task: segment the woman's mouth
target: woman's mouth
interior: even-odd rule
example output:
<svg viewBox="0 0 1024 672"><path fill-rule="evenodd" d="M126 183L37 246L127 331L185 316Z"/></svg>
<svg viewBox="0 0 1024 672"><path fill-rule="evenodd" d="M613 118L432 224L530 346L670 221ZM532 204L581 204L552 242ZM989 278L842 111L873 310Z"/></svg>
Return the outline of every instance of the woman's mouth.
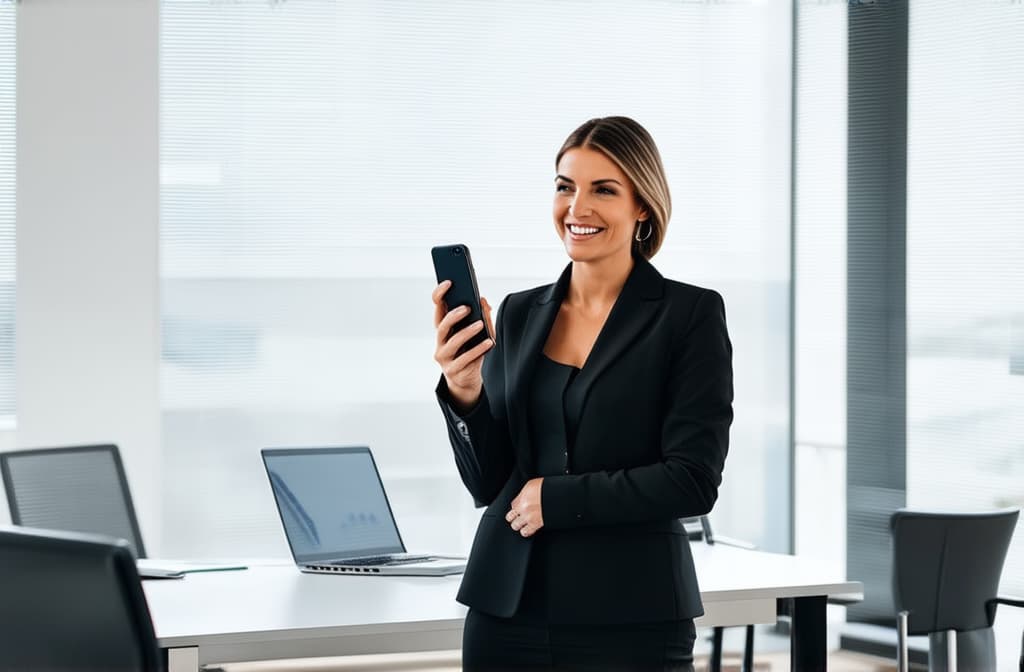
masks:
<svg viewBox="0 0 1024 672"><path fill-rule="evenodd" d="M604 229L596 227L573 224L569 224L567 227L573 237L579 239L588 238L603 231Z"/></svg>

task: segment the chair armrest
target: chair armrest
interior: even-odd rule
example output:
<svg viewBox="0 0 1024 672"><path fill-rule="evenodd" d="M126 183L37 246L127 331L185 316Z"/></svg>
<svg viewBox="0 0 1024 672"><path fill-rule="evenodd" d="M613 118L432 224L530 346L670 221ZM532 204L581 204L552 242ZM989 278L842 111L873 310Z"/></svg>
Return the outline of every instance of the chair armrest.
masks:
<svg viewBox="0 0 1024 672"><path fill-rule="evenodd" d="M990 601L996 604L1004 604L1015 607L1024 608L1024 598L1009 596L998 596Z"/></svg>
<svg viewBox="0 0 1024 672"><path fill-rule="evenodd" d="M1002 604L1013 607L1024 608L1024 598L1008 596L996 596L996 597L987 601L985 605L988 616L990 622L994 620L996 609L998 605Z"/></svg>

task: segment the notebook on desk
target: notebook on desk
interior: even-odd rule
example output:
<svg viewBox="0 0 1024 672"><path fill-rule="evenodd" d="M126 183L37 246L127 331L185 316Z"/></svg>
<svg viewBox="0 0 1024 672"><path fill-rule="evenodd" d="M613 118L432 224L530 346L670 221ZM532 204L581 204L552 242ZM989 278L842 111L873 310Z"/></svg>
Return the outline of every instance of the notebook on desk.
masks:
<svg viewBox="0 0 1024 672"><path fill-rule="evenodd" d="M211 562L164 560L148 558L140 558L136 560L137 570L141 579L169 579L184 578L185 574L221 571L246 570L248 565L233 563L217 563Z"/></svg>
<svg viewBox="0 0 1024 672"><path fill-rule="evenodd" d="M416 575L435 576L461 573L465 567L465 559L451 556L408 554L402 540L369 447L332 447L334 448L263 449L262 456L285 533L296 564L303 572L378 575Z"/></svg>

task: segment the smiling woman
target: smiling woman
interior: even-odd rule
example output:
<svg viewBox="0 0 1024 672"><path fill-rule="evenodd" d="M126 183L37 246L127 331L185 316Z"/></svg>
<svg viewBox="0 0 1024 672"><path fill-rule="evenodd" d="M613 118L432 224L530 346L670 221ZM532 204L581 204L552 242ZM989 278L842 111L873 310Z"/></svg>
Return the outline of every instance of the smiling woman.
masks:
<svg viewBox="0 0 1024 672"><path fill-rule="evenodd" d="M732 414L732 350L719 293L663 278L648 261L662 242L670 213L669 195L660 156L649 134L631 118L611 117L588 121L570 135L557 154L553 222L571 261L556 283L509 295L502 304L495 340L460 354L473 330L450 331L463 314L444 304L445 284L434 289L436 341L435 359L444 371L436 390L461 478L478 505L487 507L478 527L458 599L470 607L463 634L463 664L466 671L554 666L558 669L691 669L695 619L703 610L687 538L678 519L706 514L716 501L727 451Z"/></svg>

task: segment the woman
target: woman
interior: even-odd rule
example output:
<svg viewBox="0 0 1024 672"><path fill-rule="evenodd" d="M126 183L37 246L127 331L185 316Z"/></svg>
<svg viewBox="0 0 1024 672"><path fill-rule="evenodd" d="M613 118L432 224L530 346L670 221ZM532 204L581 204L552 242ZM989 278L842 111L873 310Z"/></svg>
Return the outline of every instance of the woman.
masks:
<svg viewBox="0 0 1024 672"><path fill-rule="evenodd" d="M447 281L435 289L436 360L444 371L437 389L461 478L479 506L485 506L457 599L469 607L462 641L465 670L555 669L692 669L693 618L703 613L688 542L678 518L707 514L715 502L727 451L732 412L731 346L727 333L722 298L714 291L664 279L648 261L663 242L670 213L669 191L658 151L647 131L628 117L609 117L588 121L570 135L557 155L553 216L555 229L571 261L556 283L509 295L502 304L494 337L457 356L458 348L484 326L480 321L448 336L465 311L444 306ZM490 306L483 300L485 317L490 324Z"/></svg>

